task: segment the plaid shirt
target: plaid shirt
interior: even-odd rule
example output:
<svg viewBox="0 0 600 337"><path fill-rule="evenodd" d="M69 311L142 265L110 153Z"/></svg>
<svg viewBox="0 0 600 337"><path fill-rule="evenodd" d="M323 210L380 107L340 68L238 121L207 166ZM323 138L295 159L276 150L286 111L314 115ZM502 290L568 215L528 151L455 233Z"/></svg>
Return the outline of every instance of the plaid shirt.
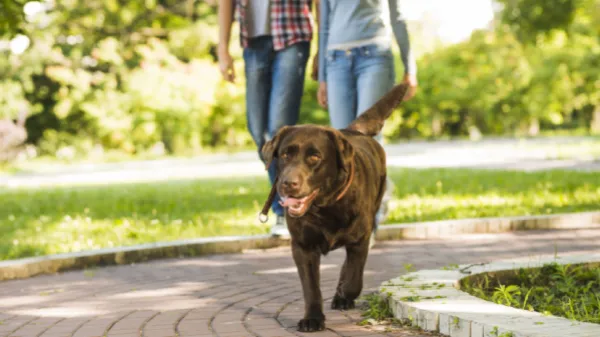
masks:
<svg viewBox="0 0 600 337"><path fill-rule="evenodd" d="M240 43L245 49L248 45L248 32L246 22L246 9L248 1L271 1L270 9L271 29L271 35L273 39L274 50L280 50L298 42L311 40L313 33L313 24L311 10L312 0L236 0L236 12L240 27Z"/></svg>

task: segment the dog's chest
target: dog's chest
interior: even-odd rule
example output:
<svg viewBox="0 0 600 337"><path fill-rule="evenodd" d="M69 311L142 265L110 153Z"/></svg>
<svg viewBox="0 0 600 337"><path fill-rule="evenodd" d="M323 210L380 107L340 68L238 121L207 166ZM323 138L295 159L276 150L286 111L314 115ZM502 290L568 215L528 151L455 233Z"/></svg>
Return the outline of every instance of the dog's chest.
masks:
<svg viewBox="0 0 600 337"><path fill-rule="evenodd" d="M344 231L344 232L339 231L335 233L327 232L329 231L324 230L323 235L325 238L325 243L327 246L327 251L332 251L339 248L352 243L356 240L355 238Z"/></svg>
<svg viewBox="0 0 600 337"><path fill-rule="evenodd" d="M340 226L339 222L334 226L328 226L323 223L307 222L298 222L291 226L290 231L295 240L307 249L317 249L324 255L331 251L356 241L356 236L351 234L353 232L349 226Z"/></svg>
<svg viewBox="0 0 600 337"><path fill-rule="evenodd" d="M359 239L359 237L352 226L312 226L306 230L304 237L313 243L314 245L319 247L320 251L324 254L350 244L356 243Z"/></svg>

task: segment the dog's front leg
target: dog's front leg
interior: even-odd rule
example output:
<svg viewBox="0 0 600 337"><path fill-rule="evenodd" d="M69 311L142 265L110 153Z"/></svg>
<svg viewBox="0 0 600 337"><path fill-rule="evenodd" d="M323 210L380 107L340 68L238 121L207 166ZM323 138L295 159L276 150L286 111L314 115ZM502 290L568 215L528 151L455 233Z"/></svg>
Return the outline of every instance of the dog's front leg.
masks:
<svg viewBox="0 0 600 337"><path fill-rule="evenodd" d="M298 330L303 332L320 331L325 329L325 317L323 313L323 302L320 287L320 255L319 251L302 249L298 244L292 243L292 250L293 256L300 278L303 291L305 306L305 311L304 318L298 322Z"/></svg>
<svg viewBox="0 0 600 337"><path fill-rule="evenodd" d="M352 309L356 306L354 300L360 295L363 285L363 273L367 258L369 247L369 237L365 237L362 241L356 244L347 246L346 249L347 254L346 259L342 267L336 293L332 301L331 307L332 309L343 310Z"/></svg>

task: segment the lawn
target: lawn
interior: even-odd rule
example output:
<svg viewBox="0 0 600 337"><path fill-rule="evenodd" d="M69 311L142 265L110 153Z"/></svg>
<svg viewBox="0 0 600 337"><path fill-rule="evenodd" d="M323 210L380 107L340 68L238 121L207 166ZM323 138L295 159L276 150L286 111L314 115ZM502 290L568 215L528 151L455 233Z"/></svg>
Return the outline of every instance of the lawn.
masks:
<svg viewBox="0 0 600 337"><path fill-rule="evenodd" d="M215 179L82 187L63 187L9 190L0 191L0 259L6 259L150 242L212 236L261 234L268 233L268 225L259 224L256 216L269 192L266 177ZM543 214L595 210L600 209L600 173L553 171L535 173L454 169L391 169L390 174L396 184L394 208L388 223L495 216Z"/></svg>

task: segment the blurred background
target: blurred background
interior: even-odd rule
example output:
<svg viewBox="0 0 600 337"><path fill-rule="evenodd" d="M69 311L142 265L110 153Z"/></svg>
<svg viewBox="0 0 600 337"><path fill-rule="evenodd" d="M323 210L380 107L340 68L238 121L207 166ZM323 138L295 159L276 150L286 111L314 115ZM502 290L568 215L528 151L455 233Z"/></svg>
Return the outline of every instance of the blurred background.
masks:
<svg viewBox="0 0 600 337"><path fill-rule="evenodd" d="M158 157L166 155L187 156L216 151L233 151L253 148L245 124L243 71L236 22L231 44L239 74L236 84L226 84L221 79L215 57L218 29L216 22L217 0L46 0L42 1L0 0L0 119L12 119L17 125L20 114L26 113L26 152L13 153L12 160L43 158L64 161L111 161L124 159ZM385 138L391 142L407 139L478 138L482 136L533 136L550 133L587 134L600 132L600 2L596 0L455 0L404 0L402 9L409 21L411 40L418 57L419 87L417 96L398 110L386 125ZM300 122L328 124L327 113L316 104L316 83L308 77ZM402 73L402 63L396 58L399 79ZM5 145L4 156L10 157Z"/></svg>
<svg viewBox="0 0 600 337"><path fill-rule="evenodd" d="M222 81L215 55L217 39L217 0L0 0L0 260L160 241L213 236L267 234L272 223L262 224L255 218L269 193L268 179L246 128L243 65L236 23L232 33L231 50L235 60L237 79L233 84ZM389 176L397 183L387 224L468 218L597 211L600 204L600 0L404 0L401 5L409 25L412 44L418 59L418 94L396 110L384 128ZM316 102L317 83L307 73L300 123L329 124L328 114ZM398 81L404 72L395 46ZM316 52L316 38L311 51Z"/></svg>

